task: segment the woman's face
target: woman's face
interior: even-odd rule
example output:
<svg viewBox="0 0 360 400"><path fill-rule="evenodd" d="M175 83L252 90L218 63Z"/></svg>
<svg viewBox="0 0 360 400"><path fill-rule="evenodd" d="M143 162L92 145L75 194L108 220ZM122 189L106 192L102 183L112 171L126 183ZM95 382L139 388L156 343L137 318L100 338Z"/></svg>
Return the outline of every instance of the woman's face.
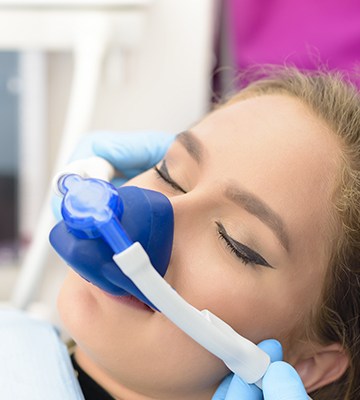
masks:
<svg viewBox="0 0 360 400"><path fill-rule="evenodd" d="M302 354L295 338L300 337L307 316L318 300L326 267L329 237L330 200L339 163L339 149L336 140L302 103L285 95L266 95L241 101L213 112L188 132L180 135L158 166L131 180L127 184L156 190L168 196L174 208L175 222L174 243L170 264L165 278L183 298L200 310L207 309L224 320L242 335L255 342L268 338L276 338L283 342L288 361L295 362ZM119 398L134 399L209 399L221 379L228 372L223 363L195 343L161 314L128 302L117 301L70 271L59 297L59 309L66 327L79 346L78 359L99 382Z"/></svg>

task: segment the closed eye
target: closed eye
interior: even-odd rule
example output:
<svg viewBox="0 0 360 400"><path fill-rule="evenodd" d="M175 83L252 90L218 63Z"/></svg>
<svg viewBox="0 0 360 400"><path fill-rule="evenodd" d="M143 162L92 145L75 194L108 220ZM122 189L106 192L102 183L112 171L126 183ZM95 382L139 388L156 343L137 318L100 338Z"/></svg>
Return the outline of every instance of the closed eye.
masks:
<svg viewBox="0 0 360 400"><path fill-rule="evenodd" d="M216 222L218 230L218 234L219 238L225 242L226 246L230 251L230 252L235 254L244 264L259 265L266 267L273 268L262 256L247 246L235 240L229 236L224 227L220 222Z"/></svg>
<svg viewBox="0 0 360 400"><path fill-rule="evenodd" d="M156 166L154 166L154 169L158 176L160 178L168 184L174 189L183 193L187 193L181 186L172 179L169 173L167 167L166 162L167 161L163 160L159 168Z"/></svg>
<svg viewBox="0 0 360 400"><path fill-rule="evenodd" d="M259 265L270 268L274 268L259 254L253 250L230 237L226 231L224 227L220 222L216 222L218 233L219 238L225 242L226 246L230 252L235 254L244 264ZM154 166L154 170L159 178L174 189L181 192L185 194L187 193L177 182L173 180L169 173L166 163L166 160L163 160L160 165L160 167Z"/></svg>

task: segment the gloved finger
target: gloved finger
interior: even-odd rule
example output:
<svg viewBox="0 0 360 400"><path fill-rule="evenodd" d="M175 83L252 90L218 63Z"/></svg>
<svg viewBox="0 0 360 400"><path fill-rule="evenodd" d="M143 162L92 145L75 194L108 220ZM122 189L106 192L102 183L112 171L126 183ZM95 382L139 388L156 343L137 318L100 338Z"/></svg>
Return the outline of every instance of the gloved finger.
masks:
<svg viewBox="0 0 360 400"><path fill-rule="evenodd" d="M308 398L306 391L300 377L294 368L287 363L280 361L272 363L269 367L268 370L263 379L264 400L307 400Z"/></svg>
<svg viewBox="0 0 360 400"><path fill-rule="evenodd" d="M254 385L249 385L240 379L238 376L231 374L226 377L222 382L213 396L212 400L240 400L263 399L261 390ZM271 362L281 360L283 356L281 343L273 338L268 340L264 340L257 345L263 350L270 356Z"/></svg>
<svg viewBox="0 0 360 400"><path fill-rule="evenodd" d="M171 144L174 140L174 136L164 133L146 131L142 132L126 133L106 132L101 136L94 137L93 144L93 150L96 155L104 158L110 162L115 168L122 172L126 169L139 169L143 171L150 168L162 159Z"/></svg>
<svg viewBox="0 0 360 400"><path fill-rule="evenodd" d="M247 384L247 383L237 376L233 374L229 374L231 375L226 376L217 389L212 399L213 400L261 400L263 399L261 390L254 385Z"/></svg>
<svg viewBox="0 0 360 400"><path fill-rule="evenodd" d="M94 156L93 145L94 140L97 140L102 137L104 132L95 132L97 133L92 133L84 135L81 139L72 153L68 161L69 163L77 160L89 158Z"/></svg>
<svg viewBox="0 0 360 400"><path fill-rule="evenodd" d="M258 344L259 349L260 348L267 353L270 357L271 362L280 361L283 359L283 355L282 348L280 342L274 339L269 339L263 341Z"/></svg>
<svg viewBox="0 0 360 400"><path fill-rule="evenodd" d="M212 398L212 400L225 400L227 392L231 382L233 375L232 373L231 373L224 378L221 383L218 387L215 393Z"/></svg>
<svg viewBox="0 0 360 400"><path fill-rule="evenodd" d="M240 400L244 399L249 400L262 400L263 398L262 391L258 387L253 384L249 384L245 382L240 378L236 375L234 375L229 386L228 391L224 400Z"/></svg>

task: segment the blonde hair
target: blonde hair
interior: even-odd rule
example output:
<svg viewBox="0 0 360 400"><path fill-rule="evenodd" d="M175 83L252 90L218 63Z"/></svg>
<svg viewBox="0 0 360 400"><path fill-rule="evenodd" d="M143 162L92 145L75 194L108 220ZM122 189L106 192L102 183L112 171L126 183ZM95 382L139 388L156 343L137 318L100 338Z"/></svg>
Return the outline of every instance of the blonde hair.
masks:
<svg viewBox="0 0 360 400"><path fill-rule="evenodd" d="M336 240L331 248L328 271L326 275L321 294L321 304L311 316L312 335L323 344L341 343L350 358L349 367L344 375L337 381L312 393L313 400L355 400L360 398L360 95L355 86L350 83L338 72L317 71L313 72L301 72L294 68L273 68L260 71L260 77L253 81L229 100L228 104L250 97L269 94L280 93L292 96L300 100L319 118L325 122L341 143L342 159L342 169L339 173L339 179L333 195L333 210L336 233Z"/></svg>

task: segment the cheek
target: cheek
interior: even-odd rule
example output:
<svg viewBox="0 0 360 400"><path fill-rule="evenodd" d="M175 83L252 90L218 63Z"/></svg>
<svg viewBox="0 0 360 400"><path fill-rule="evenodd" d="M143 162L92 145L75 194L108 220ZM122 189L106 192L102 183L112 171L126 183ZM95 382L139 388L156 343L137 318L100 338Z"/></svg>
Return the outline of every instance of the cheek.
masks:
<svg viewBox="0 0 360 400"><path fill-rule="evenodd" d="M93 336L101 336L101 328L94 324L94 320L101 321L102 319L102 313L98 301L89 289L90 284L84 280L71 270L70 269L61 288L57 302L58 310L61 318L66 329L72 338L77 341L78 338L82 340L92 340Z"/></svg>
<svg viewBox="0 0 360 400"><path fill-rule="evenodd" d="M77 278L75 274L72 270L69 270L64 281L58 296L57 305L60 316L66 328L70 331L74 330L77 331L82 325L81 319L79 317L80 315L84 317L89 314L90 309L94 309L93 305L94 301L84 289Z"/></svg>
<svg viewBox="0 0 360 400"><path fill-rule="evenodd" d="M177 291L181 295L191 304L200 310L207 309L222 319L235 329L238 333L256 343L269 338L275 338L284 341L301 320L304 294L302 290L291 282L288 276L280 271L263 271L256 267L245 265L235 260L235 264L225 261L227 257L221 257L222 251L216 243L205 237L197 241L185 234L177 238L177 245L174 249L173 256L166 278ZM184 242L188 251L182 251Z"/></svg>

